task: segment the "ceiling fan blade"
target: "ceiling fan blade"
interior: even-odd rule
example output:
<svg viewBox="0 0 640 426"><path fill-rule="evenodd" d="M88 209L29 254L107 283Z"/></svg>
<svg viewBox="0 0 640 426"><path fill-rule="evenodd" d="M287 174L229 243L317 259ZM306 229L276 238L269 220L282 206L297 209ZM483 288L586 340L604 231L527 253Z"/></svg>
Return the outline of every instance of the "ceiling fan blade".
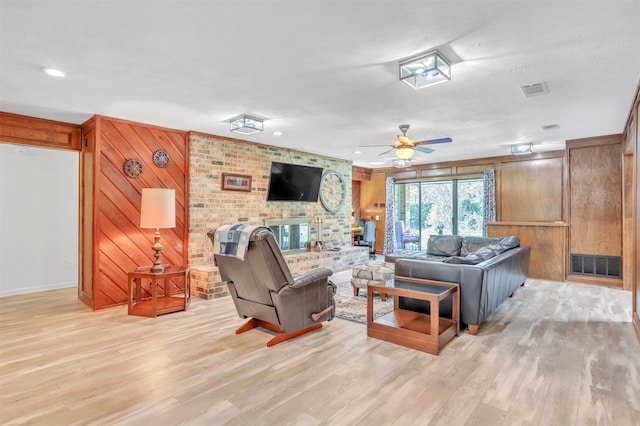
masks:
<svg viewBox="0 0 640 426"><path fill-rule="evenodd" d="M375 145L361 145L358 147L375 147L386 146L395 147L394 145L386 144L379 144Z"/></svg>
<svg viewBox="0 0 640 426"><path fill-rule="evenodd" d="M438 144L439 143L447 143L452 142L452 139L447 137L448 138L443 138L428 140L423 141L415 142L416 145Z"/></svg>
<svg viewBox="0 0 640 426"><path fill-rule="evenodd" d="M394 150L395 148L396 147L392 148L379 154L380 155L384 155Z"/></svg>
<svg viewBox="0 0 640 426"><path fill-rule="evenodd" d="M426 147L420 146L416 146L414 149L421 152L426 153L431 153L435 151L436 150Z"/></svg>

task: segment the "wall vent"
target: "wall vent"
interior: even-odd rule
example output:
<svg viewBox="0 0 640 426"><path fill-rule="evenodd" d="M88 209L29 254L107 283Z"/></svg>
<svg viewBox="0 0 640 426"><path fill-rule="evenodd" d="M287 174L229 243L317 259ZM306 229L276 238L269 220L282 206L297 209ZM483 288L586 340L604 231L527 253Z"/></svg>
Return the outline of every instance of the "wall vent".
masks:
<svg viewBox="0 0 640 426"><path fill-rule="evenodd" d="M617 278L622 278L622 258L619 256L605 256L595 255L571 254L571 273L573 274Z"/></svg>
<svg viewBox="0 0 640 426"><path fill-rule="evenodd" d="M541 82L536 82L520 86L521 89L525 96L525 97L529 97L541 95L549 93L547 85L545 81L539 81Z"/></svg>

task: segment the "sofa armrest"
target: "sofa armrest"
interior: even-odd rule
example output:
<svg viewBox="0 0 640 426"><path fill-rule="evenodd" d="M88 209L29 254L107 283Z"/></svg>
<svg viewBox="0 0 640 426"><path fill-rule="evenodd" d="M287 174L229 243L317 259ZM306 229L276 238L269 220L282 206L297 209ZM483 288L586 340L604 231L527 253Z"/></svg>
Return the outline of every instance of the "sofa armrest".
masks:
<svg viewBox="0 0 640 426"><path fill-rule="evenodd" d="M287 287L295 289L301 288L320 280L327 278L333 274L331 270L327 268L318 268L313 270L295 278L294 283Z"/></svg>

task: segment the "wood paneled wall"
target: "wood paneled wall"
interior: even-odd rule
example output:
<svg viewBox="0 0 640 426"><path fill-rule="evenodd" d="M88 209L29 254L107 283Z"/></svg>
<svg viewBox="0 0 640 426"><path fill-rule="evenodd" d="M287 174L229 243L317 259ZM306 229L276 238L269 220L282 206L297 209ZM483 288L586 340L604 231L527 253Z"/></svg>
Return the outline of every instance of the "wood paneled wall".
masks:
<svg viewBox="0 0 640 426"><path fill-rule="evenodd" d="M570 234L569 253L615 256L622 256L622 179L621 156L621 135L567 141L570 177Z"/></svg>
<svg viewBox="0 0 640 426"><path fill-rule="evenodd" d="M384 246L384 237L386 204L386 174L373 172L369 181L362 181L361 186L361 195L360 199L361 209L361 218L367 221L373 220L376 224L376 239L375 248L377 253L382 253ZM374 219L378 216L378 220Z"/></svg>
<svg viewBox="0 0 640 426"><path fill-rule="evenodd" d="M621 135L608 136L569 141L567 150L532 154L518 157L508 156L423 165L403 170L391 169L375 170L376 173L384 172L400 181L439 180L475 176L479 176L483 169L492 168L496 171L497 224L491 227L493 235L511 232L521 236L521 240L532 245L531 276L559 280L567 279L569 253L621 256L622 250L622 198ZM597 278L589 281L609 285L622 285L622 280ZM366 200L369 187L363 187L362 199ZM571 278L584 281L581 276ZM624 287L630 289L629 283Z"/></svg>
<svg viewBox="0 0 640 426"><path fill-rule="evenodd" d="M79 297L95 310L127 302L127 273L141 266L153 265L154 230L139 228L141 190L146 187L171 188L176 189L176 228L161 230L163 248L161 261L176 266L187 266L188 210L188 149L186 132L135 123L128 121L97 116L83 125L83 151L81 157L81 169L83 185L81 190L82 282L79 288ZM145 169L139 178L131 179L124 174L123 166L126 160L138 157ZM153 163L153 152L161 148L169 153L172 162L165 168L160 168Z"/></svg>
<svg viewBox="0 0 640 426"><path fill-rule="evenodd" d="M361 216L361 181L352 180L352 224L355 224Z"/></svg>
<svg viewBox="0 0 640 426"><path fill-rule="evenodd" d="M623 182L624 186L623 197L623 266L625 285L629 282L632 292L632 317L635 330L638 337L640 339L640 284L640 170L640 125L638 124L640 103L640 83L639 83L625 128L622 139L623 163Z"/></svg>
<svg viewBox="0 0 640 426"><path fill-rule="evenodd" d="M534 222L530 223L522 222L513 223L505 222L487 224L487 235L491 237L501 237L515 235L519 236L522 245L531 245L531 251L528 276L534 278L558 281L563 281L566 276L566 253L568 228L568 224L561 224Z"/></svg>
<svg viewBox="0 0 640 426"><path fill-rule="evenodd" d="M529 222L546 222L563 221L563 191L564 157L557 157L508 162L501 162L499 166L499 186L497 190L500 200L498 215L501 221L510 222L514 221Z"/></svg>

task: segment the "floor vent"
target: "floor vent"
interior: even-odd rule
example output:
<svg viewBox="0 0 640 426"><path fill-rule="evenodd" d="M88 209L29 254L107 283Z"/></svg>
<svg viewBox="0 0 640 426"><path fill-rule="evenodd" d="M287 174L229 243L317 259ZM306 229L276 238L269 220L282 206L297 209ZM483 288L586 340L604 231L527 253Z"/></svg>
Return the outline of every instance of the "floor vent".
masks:
<svg viewBox="0 0 640 426"><path fill-rule="evenodd" d="M605 277L620 278L622 277L622 258L619 256L605 256L593 255L571 254L571 273L575 274L595 276Z"/></svg>

